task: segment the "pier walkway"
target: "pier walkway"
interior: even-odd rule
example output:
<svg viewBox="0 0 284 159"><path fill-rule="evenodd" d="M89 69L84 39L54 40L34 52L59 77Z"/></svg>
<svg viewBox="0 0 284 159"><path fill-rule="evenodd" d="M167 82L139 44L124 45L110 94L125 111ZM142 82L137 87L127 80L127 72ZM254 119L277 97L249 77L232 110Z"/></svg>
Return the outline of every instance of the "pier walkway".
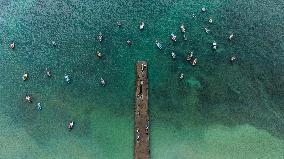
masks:
<svg viewBox="0 0 284 159"><path fill-rule="evenodd" d="M144 61L138 61L136 65L136 73L137 71L136 80L136 94L135 99L136 97L135 110L135 126L134 131L135 135L134 144L134 159L148 159L150 158L149 139L149 124L148 103L148 78L147 71L148 66L146 62Z"/></svg>

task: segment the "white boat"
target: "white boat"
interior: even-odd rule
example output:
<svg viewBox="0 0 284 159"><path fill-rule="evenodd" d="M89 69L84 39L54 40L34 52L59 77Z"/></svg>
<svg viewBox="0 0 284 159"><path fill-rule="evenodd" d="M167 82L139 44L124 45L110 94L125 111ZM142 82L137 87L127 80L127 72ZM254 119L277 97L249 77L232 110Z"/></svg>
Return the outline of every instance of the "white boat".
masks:
<svg viewBox="0 0 284 159"><path fill-rule="evenodd" d="M176 58L176 54L173 52L171 52L171 55L174 60Z"/></svg>
<svg viewBox="0 0 284 159"><path fill-rule="evenodd" d="M234 35L233 33L229 36L229 40L233 40L232 39Z"/></svg>
<svg viewBox="0 0 284 159"><path fill-rule="evenodd" d="M191 60L193 56L193 52L190 52L190 54L188 54L186 60L189 61Z"/></svg>
<svg viewBox="0 0 284 159"><path fill-rule="evenodd" d="M217 48L217 43L214 41L212 44L212 47L215 51Z"/></svg>
<svg viewBox="0 0 284 159"><path fill-rule="evenodd" d="M69 122L67 126L69 130L72 130L74 125L74 122L72 121L70 122Z"/></svg>
<svg viewBox="0 0 284 159"><path fill-rule="evenodd" d="M182 72L179 77L180 81L181 80L184 78L184 74Z"/></svg>
<svg viewBox="0 0 284 159"><path fill-rule="evenodd" d="M23 81L26 81L28 78L28 74L26 72L22 77Z"/></svg>
<svg viewBox="0 0 284 159"><path fill-rule="evenodd" d="M69 75L65 74L64 76L65 80L68 84L71 83L71 80Z"/></svg>
<svg viewBox="0 0 284 159"><path fill-rule="evenodd" d="M172 41L176 42L176 34L175 36L172 32L171 37Z"/></svg>
<svg viewBox="0 0 284 159"><path fill-rule="evenodd" d="M183 37L184 41L187 41L187 37L184 33Z"/></svg>
<svg viewBox="0 0 284 159"><path fill-rule="evenodd" d="M12 49L16 48L15 47L15 43L13 41L11 42L9 47Z"/></svg>
<svg viewBox="0 0 284 159"><path fill-rule="evenodd" d="M161 50L162 49L162 45L159 41L155 40L157 41L155 42L157 47Z"/></svg>
<svg viewBox="0 0 284 159"><path fill-rule="evenodd" d="M102 42L103 40L103 36L101 32L100 32L97 38L98 38L99 42Z"/></svg>
<svg viewBox="0 0 284 159"><path fill-rule="evenodd" d="M185 33L186 31L185 26L182 24L180 27L182 33Z"/></svg>
<svg viewBox="0 0 284 159"><path fill-rule="evenodd" d="M29 101L27 102L32 103L32 97L28 95L28 96L25 97L26 101Z"/></svg>
<svg viewBox="0 0 284 159"><path fill-rule="evenodd" d="M41 103L37 103L37 108L38 110L42 110L42 108Z"/></svg>
<svg viewBox="0 0 284 159"><path fill-rule="evenodd" d="M213 23L213 19L210 17L208 22L212 24Z"/></svg>
<svg viewBox="0 0 284 159"><path fill-rule="evenodd" d="M101 85L104 86L106 85L104 84L106 84L104 79L103 78L99 79L101 80Z"/></svg>
<svg viewBox="0 0 284 159"><path fill-rule="evenodd" d="M196 58L192 61L192 65L195 66L197 62L197 58Z"/></svg>
<svg viewBox="0 0 284 159"><path fill-rule="evenodd" d="M144 22L141 22L139 28L141 30L145 29L144 28L144 24L145 26Z"/></svg>
<svg viewBox="0 0 284 159"><path fill-rule="evenodd" d="M211 31L207 28L204 28L206 33L209 33Z"/></svg>

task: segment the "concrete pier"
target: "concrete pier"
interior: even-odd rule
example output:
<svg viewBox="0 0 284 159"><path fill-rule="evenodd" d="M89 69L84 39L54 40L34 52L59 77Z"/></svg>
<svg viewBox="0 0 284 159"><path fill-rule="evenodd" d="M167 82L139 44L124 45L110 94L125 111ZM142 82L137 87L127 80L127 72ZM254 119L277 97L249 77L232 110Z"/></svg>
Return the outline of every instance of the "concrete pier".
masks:
<svg viewBox="0 0 284 159"><path fill-rule="evenodd" d="M150 158L149 139L149 124L148 103L148 77L147 73L148 67L147 62L143 61L139 61L136 65L136 94L135 99L136 97L135 110L135 120L134 137L135 135L134 144L134 159L148 159Z"/></svg>

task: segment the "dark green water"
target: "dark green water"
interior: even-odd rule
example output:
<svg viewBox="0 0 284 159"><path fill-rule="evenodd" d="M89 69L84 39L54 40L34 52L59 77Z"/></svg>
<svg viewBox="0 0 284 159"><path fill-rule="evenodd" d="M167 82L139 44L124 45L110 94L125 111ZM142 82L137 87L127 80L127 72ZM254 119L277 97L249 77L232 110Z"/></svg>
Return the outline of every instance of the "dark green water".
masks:
<svg viewBox="0 0 284 159"><path fill-rule="evenodd" d="M0 159L73 158L114 158L120 159L133 158L133 117L135 82L134 68L136 60L147 60L149 64L149 82L151 126L151 156L155 159L189 158L198 159L254 159L258 158L277 159L284 158L284 47L284 2L280 0L240 1L229 0L223 1L190 1L186 0L136 1L110 0L111 1L73 0L56 1L48 0L30 0L22 1L0 0L0 30L2 42L0 50L0 69L1 73L0 88ZM192 50L198 59L197 67L193 67L185 61L184 56ZM183 41L179 28L181 22L186 26L188 41ZM160 52L154 44L155 39L160 39L166 47ZM75 120L75 128L70 133L66 129L66 125L69 120ZM35 98L32 104L23 101L25 94L30 94ZM101 44L95 39L99 31L105 35L105 39ZM64 73L70 74L73 82L69 85L64 82ZM173 32L178 35L178 40L174 45L168 36ZM53 72L52 78L45 77L45 70L48 66ZM218 50L214 53L210 47L214 39L218 44ZM228 61L231 55L237 55L237 61L232 66ZM30 76L29 81L22 81L21 77L26 70ZM145 30L141 31L137 28L142 19L145 23ZM97 59L96 54L97 49L105 55L102 60ZM100 76L107 80L106 88L100 85ZM9 49L10 40L15 40L16 48L13 50ZM36 102L42 103L43 111L36 111ZM170 51L176 51L177 59L172 61ZM184 80L179 81L178 76L182 71L185 75ZM232 31L235 35L232 41L228 41L228 37ZM134 42L131 47L125 43L129 38ZM122 21L122 28L116 27L116 21ZM203 5L209 10L204 13L200 12ZM211 30L210 35L205 33L204 26ZM207 23L210 15L213 19L213 24ZM57 47L52 46L51 41L57 41Z"/></svg>

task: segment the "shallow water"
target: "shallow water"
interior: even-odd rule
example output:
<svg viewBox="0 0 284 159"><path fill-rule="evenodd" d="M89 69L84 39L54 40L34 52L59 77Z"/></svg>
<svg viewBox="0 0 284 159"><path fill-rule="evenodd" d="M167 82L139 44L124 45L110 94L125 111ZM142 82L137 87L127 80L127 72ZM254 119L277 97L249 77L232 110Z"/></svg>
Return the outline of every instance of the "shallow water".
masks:
<svg viewBox="0 0 284 159"><path fill-rule="evenodd" d="M280 159L284 158L284 102L283 98L284 76L283 68L284 54L284 21L283 1L274 0L248 1L189 1L185 0L137 1L78 1L74 0L56 1L49 0L7 1L0 0L0 31L2 39L2 45L0 49L0 69L2 76L0 82L0 127L0 155L5 158L133 158L133 117L135 82L134 68L136 60L147 60L149 64L149 101L151 120L151 158L192 158L196 159L213 158L223 159L234 158L267 158ZM189 51L194 51L199 63L194 68L183 59ZM188 41L183 41L179 29L181 23L186 25ZM70 133L66 129L66 125L69 120L75 120L75 128ZM160 52L153 43L156 39L161 40L165 48ZM23 101L25 94L30 94L35 98L32 104ZM101 44L95 39L99 31L104 34L105 39ZM169 36L172 32L178 35L178 40L174 45L170 40ZM71 74L72 83L68 85L64 81L64 73ZM214 53L209 46L215 40L218 44L218 50ZM228 61L231 55L237 55L237 61L232 66ZM22 81L21 76L26 70L30 76L28 81ZM8 48L10 40L15 40L16 47L13 51ZM51 69L53 74L51 78L45 76L45 68ZM107 80L106 88L100 85L100 76ZM145 28L142 32L138 28L141 20L145 21ZM99 60L95 53L99 49L103 54L103 59ZM177 60L171 60L170 51L176 51ZM35 109L38 101L44 106L41 112ZM227 38L232 31L236 36L230 43ZM178 76L182 71L185 75L184 80L179 81ZM199 12L204 5L209 10L204 13ZM122 22L122 29L115 26L118 20ZM132 46L127 46L126 39L134 41ZM213 17L213 24L208 24L208 16ZM212 31L207 35L203 28L207 27ZM57 47L52 46L51 41L56 41Z"/></svg>

